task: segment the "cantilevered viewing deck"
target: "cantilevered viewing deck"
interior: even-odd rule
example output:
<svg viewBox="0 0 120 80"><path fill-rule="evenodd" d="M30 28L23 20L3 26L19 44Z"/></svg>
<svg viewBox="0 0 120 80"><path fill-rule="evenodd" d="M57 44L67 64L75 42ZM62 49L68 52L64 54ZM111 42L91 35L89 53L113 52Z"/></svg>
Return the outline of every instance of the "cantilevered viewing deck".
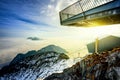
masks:
<svg viewBox="0 0 120 80"><path fill-rule="evenodd" d="M80 0L75 3L69 6L63 10L59 13L60 15L60 17L61 25L70 26L81 26L79 27L86 26L96 26L107 25L116 24L120 24L120 0Z"/></svg>

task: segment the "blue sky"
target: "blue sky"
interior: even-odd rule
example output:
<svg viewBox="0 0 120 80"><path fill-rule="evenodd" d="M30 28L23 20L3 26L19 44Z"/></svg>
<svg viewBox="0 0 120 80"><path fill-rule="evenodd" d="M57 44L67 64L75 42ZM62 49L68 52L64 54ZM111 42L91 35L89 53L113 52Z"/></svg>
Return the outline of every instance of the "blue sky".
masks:
<svg viewBox="0 0 120 80"><path fill-rule="evenodd" d="M0 34L1 34L0 37L4 37L8 36L7 37L12 35L13 37L14 35L13 36L14 33L12 32L17 31L16 34L18 31L18 36L20 35L19 31L23 31L22 32L31 30L35 27L39 27L38 28L42 26L47 27L50 25L45 22L41 22L42 17L43 19L43 14L41 14L42 6L44 6L49 5L47 4L51 1L47 0L11 0L13 1L9 0L1 0L0 3L1 7L0 5L0 30L2 30ZM38 19L35 18L37 17ZM31 27L32 25L32 29ZM44 17L45 19L45 16Z"/></svg>
<svg viewBox="0 0 120 80"><path fill-rule="evenodd" d="M109 35L113 35L120 36L120 29L119 27L120 25L115 25L104 27L88 28L74 27L62 26L60 25L59 16L59 11L63 9L69 5L77 1L78 0L0 0L0 52L0 63L6 62L6 60L10 60L14 57L19 53L24 53L30 50L37 50L41 48L50 44L55 44L64 48L71 51L77 51L77 50L82 48L88 43L91 41L95 40L96 37L99 37ZM40 39L35 41L30 40L26 39L29 37L36 37Z"/></svg>
<svg viewBox="0 0 120 80"><path fill-rule="evenodd" d="M0 35L1 33L0 37L18 37L27 36L29 35L25 33L27 32L31 32L30 33L35 30L39 31L43 31L42 32L47 30L47 32L52 30L56 30L57 31L58 29L54 27L59 26L59 14L58 16L59 11L69 4L72 4L70 3L77 1L75 0L66 0L66 2L63 1L65 0L11 0L13 1L9 0L1 0L0 3L1 7L0 5ZM23 34L24 33L26 34ZM33 35L34 37L34 34Z"/></svg>

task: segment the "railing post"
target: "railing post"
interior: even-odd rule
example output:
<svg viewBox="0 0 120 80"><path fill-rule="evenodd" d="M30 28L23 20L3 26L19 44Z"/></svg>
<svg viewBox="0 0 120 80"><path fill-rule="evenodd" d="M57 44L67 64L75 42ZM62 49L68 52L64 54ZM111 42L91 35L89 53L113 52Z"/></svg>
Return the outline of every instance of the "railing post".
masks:
<svg viewBox="0 0 120 80"><path fill-rule="evenodd" d="M82 7L80 1L82 0L79 0L79 4L82 11L82 13L85 20L86 18L85 13Z"/></svg>

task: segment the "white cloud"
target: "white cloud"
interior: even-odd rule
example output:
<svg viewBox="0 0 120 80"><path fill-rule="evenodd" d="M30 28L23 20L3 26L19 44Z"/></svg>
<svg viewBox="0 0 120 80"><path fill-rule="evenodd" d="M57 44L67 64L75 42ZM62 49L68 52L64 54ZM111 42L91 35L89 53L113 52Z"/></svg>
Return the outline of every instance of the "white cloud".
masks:
<svg viewBox="0 0 120 80"><path fill-rule="evenodd" d="M48 9L52 9L53 7L50 3L48 6Z"/></svg>
<svg viewBox="0 0 120 80"><path fill-rule="evenodd" d="M0 45L1 43L0 47L4 47L4 49L0 49L0 64L11 61L18 53L25 53L31 50L39 50L41 48L43 48L41 47L47 44L47 41L39 41L35 42L37 41L33 42L35 41L30 41L23 38L2 38L4 39L0 39Z"/></svg>
<svg viewBox="0 0 120 80"><path fill-rule="evenodd" d="M44 18L41 20L47 23L48 24L55 26L60 26L59 23L60 25L59 13L60 11L71 4L72 4L78 0L58 0L54 1L56 0L51 0L51 2L47 5L45 5L43 6L41 11L40 12L43 16L44 14ZM36 19L36 18L35 17L35 19Z"/></svg>
<svg viewBox="0 0 120 80"><path fill-rule="evenodd" d="M63 0L59 0L57 3L56 8L56 10L60 11L61 10L74 3L79 0L65 0L67 1Z"/></svg>

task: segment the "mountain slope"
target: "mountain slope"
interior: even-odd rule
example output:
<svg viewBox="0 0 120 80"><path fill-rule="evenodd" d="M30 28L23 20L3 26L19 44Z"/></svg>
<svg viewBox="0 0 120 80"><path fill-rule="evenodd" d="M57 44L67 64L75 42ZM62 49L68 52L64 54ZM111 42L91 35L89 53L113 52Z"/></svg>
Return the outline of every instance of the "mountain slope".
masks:
<svg viewBox="0 0 120 80"><path fill-rule="evenodd" d="M58 46L53 45L49 45L45 47L38 51L41 53L45 52L43 53L48 52L49 52L53 51L59 53L66 53L68 52L64 49Z"/></svg>
<svg viewBox="0 0 120 80"><path fill-rule="evenodd" d="M26 54L22 54L22 53L19 54L11 61L10 66L12 64L16 64L16 63L21 61L25 58L36 54L37 52L34 50L30 51L29 50Z"/></svg>
<svg viewBox="0 0 120 80"><path fill-rule="evenodd" d="M43 80L120 80L120 48L116 48L111 51L104 52L100 54L92 54L87 56L81 61L77 63L70 68L65 69L63 72L64 73L59 73L53 74Z"/></svg>
<svg viewBox="0 0 120 80"><path fill-rule="evenodd" d="M48 48L48 51L42 52L43 50L36 51L36 53L35 53L31 55L31 54L28 56L26 57L25 55L27 54L22 55L23 56L25 57L23 59L22 57L22 61L20 57L21 57L21 55L17 57L15 57L17 58L12 60L14 61L15 59L15 63L17 59L18 59L17 63L13 64L9 64L11 65L5 67L0 70L0 80L35 80L39 78L39 79L43 79L48 76L52 74L53 73L58 73L63 71L63 69L64 69L72 65L72 63L71 65L72 60L70 60L68 56L62 52L59 53L54 50L49 51L51 46L47 46L48 47L42 48L47 50ZM56 46L53 47L52 45L52 47L55 49ZM62 49L61 47L60 50Z"/></svg>

